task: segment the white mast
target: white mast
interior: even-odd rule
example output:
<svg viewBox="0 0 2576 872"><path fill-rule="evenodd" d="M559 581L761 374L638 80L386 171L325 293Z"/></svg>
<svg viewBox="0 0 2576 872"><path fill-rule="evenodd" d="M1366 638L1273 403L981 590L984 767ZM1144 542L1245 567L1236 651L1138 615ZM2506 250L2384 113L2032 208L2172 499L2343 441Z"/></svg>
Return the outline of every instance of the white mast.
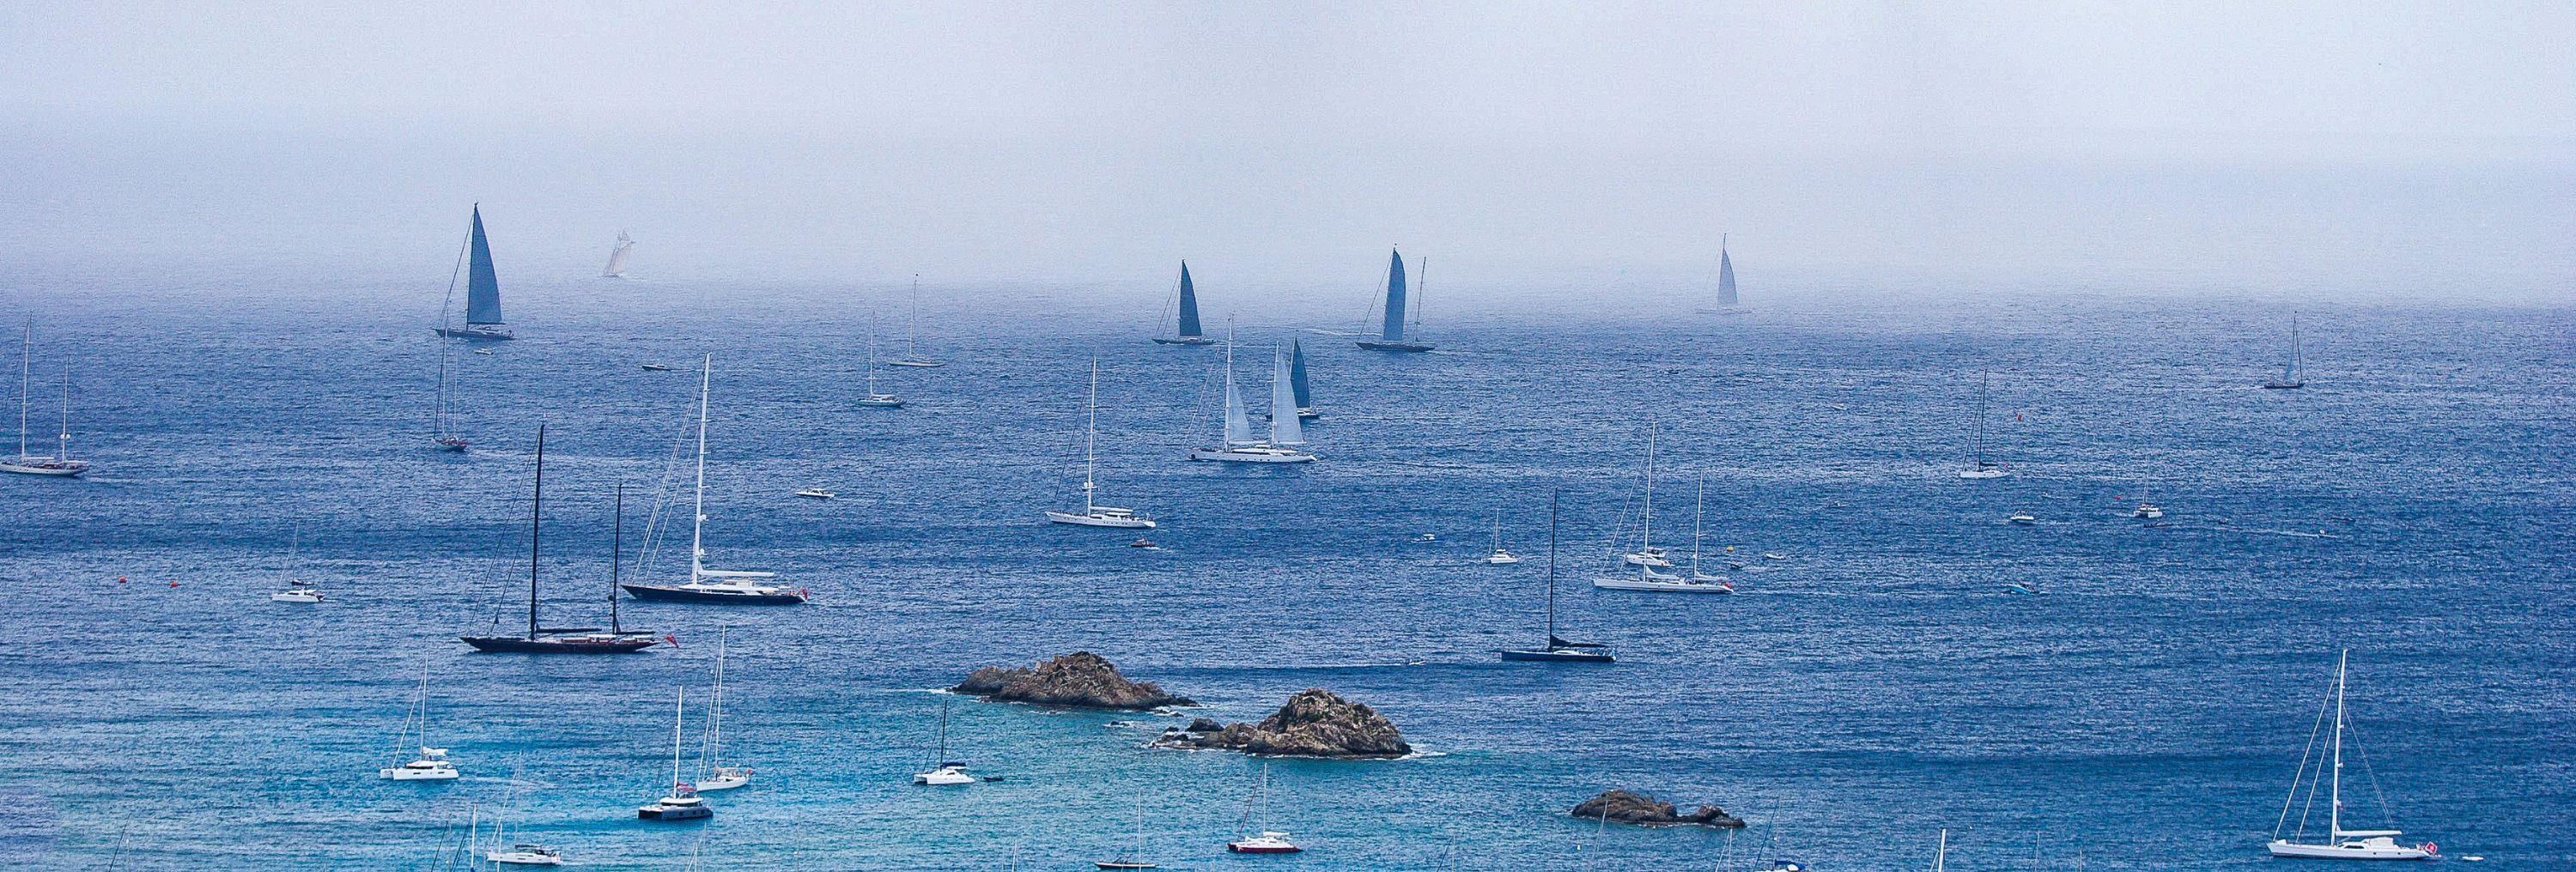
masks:
<svg viewBox="0 0 2576 872"><path fill-rule="evenodd" d="M64 376L61 409L61 417L56 458L59 461L68 460L68 400L71 377L69 368L67 366Z"/></svg>
<svg viewBox="0 0 2576 872"><path fill-rule="evenodd" d="M721 742L721 720L723 708L722 686L725 645L725 635L720 631L718 655L715 673L714 696L713 704L710 710L710 745L707 764L711 772L720 766Z"/></svg>
<svg viewBox="0 0 2576 872"><path fill-rule="evenodd" d="M919 275L915 274L910 295L910 309L907 321L907 360L920 360L917 350L917 328Z"/></svg>
<svg viewBox="0 0 2576 872"><path fill-rule="evenodd" d="M675 705L674 748L672 782L675 794L678 786L684 783L681 779L681 760L682 718L684 710L685 687L677 688Z"/></svg>
<svg viewBox="0 0 2576 872"><path fill-rule="evenodd" d="M23 334L22 349L21 424L20 432L21 440L19 457L27 457L28 411L30 387L32 334L32 321L29 325Z"/></svg>
<svg viewBox="0 0 2576 872"><path fill-rule="evenodd" d="M1086 515L1097 514L1094 505L1097 404L1097 384L1098 368L1096 355L1092 358L1088 399L1086 441L1086 475L1083 488L1086 504Z"/></svg>
<svg viewBox="0 0 2576 872"><path fill-rule="evenodd" d="M1701 577L1700 558L1702 533L1704 520L1705 480L1703 476L1697 483L1697 496L1695 500L1694 533L1692 552L1692 575L1696 578Z"/></svg>
<svg viewBox="0 0 2576 872"><path fill-rule="evenodd" d="M1645 476L1643 531L1644 553L1651 554L1651 523L1654 475L1654 451L1657 426L1650 422L1650 429Z"/></svg>
<svg viewBox="0 0 2576 872"><path fill-rule="evenodd" d="M2348 648L2339 654L2337 675L2335 720L2333 736L2332 774L2330 780L2330 838L2341 838L2343 834L2339 817L2341 805L2340 799L2341 739L2345 722L2345 705L2346 666L2348 659Z"/></svg>
<svg viewBox="0 0 2576 872"><path fill-rule="evenodd" d="M692 561L691 583L702 579L704 550L702 544L703 521L707 518L703 512L704 468L706 456L706 432L708 416L708 390L711 379L711 352L702 360L702 379L700 403L700 419L698 423L695 495L693 506Z"/></svg>

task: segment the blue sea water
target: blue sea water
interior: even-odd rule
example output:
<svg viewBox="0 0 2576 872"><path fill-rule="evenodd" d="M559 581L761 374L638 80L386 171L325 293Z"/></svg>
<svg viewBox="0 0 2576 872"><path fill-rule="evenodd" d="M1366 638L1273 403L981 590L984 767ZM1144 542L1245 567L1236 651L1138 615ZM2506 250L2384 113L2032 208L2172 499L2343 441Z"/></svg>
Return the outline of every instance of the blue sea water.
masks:
<svg viewBox="0 0 2576 872"><path fill-rule="evenodd" d="M878 372L909 408L853 408L871 354L901 329L828 287L702 290L601 282L512 297L522 339L453 358L462 458L425 446L436 351L414 290L337 303L104 297L37 318L37 382L75 367L75 452L100 466L86 481L2 479L0 658L0 852L35 869L428 869L453 848L473 803L596 870L757 869L1080 869L1125 845L1140 813L1151 855L1179 869L1704 869L1777 855L1831 870L1925 869L1945 827L1955 865L2143 870L2263 868L2269 839L2340 648L2353 651L2351 808L2499 869L2564 869L2576 860L2576 601L2569 309L2306 306L2310 387L2258 390L2280 357L2286 306L2228 299L2154 303L2105 297L1572 318L1493 312L1432 325L1442 353L1387 357L1306 332L1320 408L1312 467L1248 470L1182 460L1213 436L1219 350L1158 347L1134 311L1040 289L932 295L924 349L949 367ZM745 611L628 602L625 622L677 634L682 648L600 660L469 654L457 633L520 619L533 431L549 425L544 541L548 623L593 623L605 605L611 487L628 487L630 559L655 493L686 495L669 462L692 419L697 354L715 354L707 544L715 566L774 570L816 598L807 607ZM1080 648L1207 704L1206 716L1253 720L1300 688L1325 687L1383 710L1426 755L1379 762L1262 761L1140 747L1167 719L957 702L950 753L1005 781L940 791L907 783L930 760L944 687L979 665L1021 664ZM1694 482L1707 482L1706 547L1751 556L1730 598L1592 591L1615 533L1633 527L1645 432L1659 426L1658 541L1686 548ZM670 775L672 689L688 686L693 756L720 623L727 623L728 757L760 773L702 825L634 821ZM1538 638L1545 563L1479 565L1497 512L1509 548L1543 556L1550 492L1561 493L1562 632L1619 646L1612 667L1498 663L1492 649ZM1041 509L1079 503L1083 375L1102 361L1102 499L1163 518L1159 552L1124 547L1132 534L1043 524ZM1721 806L1754 822L1741 834L1597 827L1563 812L1610 786ZM470 776L453 785L380 782L417 674L430 670L432 730ZM1294 858L1223 855L1263 768L1272 786L1261 816L1310 848ZM1994 481L1959 481L1979 374L1991 371ZM290 572L323 585L322 606L268 603ZM678 578L685 523L639 576ZM2170 514L2154 528L2127 517L2143 481Z"/></svg>

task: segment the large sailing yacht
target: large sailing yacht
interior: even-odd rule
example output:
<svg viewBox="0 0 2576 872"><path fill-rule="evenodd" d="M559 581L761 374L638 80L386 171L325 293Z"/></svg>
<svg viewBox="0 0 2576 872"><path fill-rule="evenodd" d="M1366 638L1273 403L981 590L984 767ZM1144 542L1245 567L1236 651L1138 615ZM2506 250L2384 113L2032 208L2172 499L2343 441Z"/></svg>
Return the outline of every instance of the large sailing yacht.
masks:
<svg viewBox="0 0 2576 872"><path fill-rule="evenodd" d="M628 259L635 243L627 231L621 231L616 240L602 274L604 278L625 278Z"/></svg>
<svg viewBox="0 0 2576 872"><path fill-rule="evenodd" d="M761 571L713 570L704 566L703 525L706 518L703 505L709 387L711 383L711 353L702 362L702 378L697 436L697 452L690 576L686 583L675 585L625 583L620 586L638 599L673 601L762 605L791 605L804 603L808 598L805 591L767 583L776 573Z"/></svg>
<svg viewBox="0 0 2576 872"><path fill-rule="evenodd" d="M2437 848L2432 842L2410 847L2397 844L2393 838L2403 833L2397 829L2349 830L2342 828L2340 780L2346 723L2345 704L2348 652L2339 655L2331 709L2333 723L2330 744L2312 760L2305 753L2276 827L2275 839L2266 846L2274 857L2367 860L2426 860L2438 858ZM2306 841L2306 808L2312 806L2321 779L2328 792L2328 824L2325 841ZM2308 799L2294 828L2289 817L2290 810L2299 798L2303 782ZM2291 830L2287 837L2281 836L2284 829ZM2320 720L2327 715L2321 709Z"/></svg>
<svg viewBox="0 0 2576 872"><path fill-rule="evenodd" d="M22 343L21 419L19 451L15 457L0 460L0 472L57 477L76 477L90 470L90 462L70 458L68 451L68 402L70 390L70 377L67 369L64 377L61 408L61 422L58 434L57 450L52 457L33 456L28 449L32 335L32 323L27 329Z"/></svg>
<svg viewBox="0 0 2576 872"><path fill-rule="evenodd" d="M614 572L613 568L611 597L612 627L604 631L598 628L544 627L539 622L539 552L542 510L542 474L545 427L541 424L538 429L531 514L531 537L526 628L522 635L462 635L460 640L481 652L603 654L630 653L644 650L662 641L643 631L625 631L615 625ZM622 491L619 512L622 517Z"/></svg>
<svg viewBox="0 0 2576 872"><path fill-rule="evenodd" d="M1964 479L1992 479L2005 477L2008 473L2002 465L1986 460L1985 448L1987 423L1988 376L1981 374L1979 394L1976 408L1970 467L1959 471L1958 477Z"/></svg>
<svg viewBox="0 0 2576 872"><path fill-rule="evenodd" d="M473 209L466 249L468 295L464 327L452 327L444 322L444 304L441 323L435 332L444 337L486 340L506 340L515 338L513 330L503 321L496 272L477 203ZM452 273L449 293L452 300L454 277Z"/></svg>
<svg viewBox="0 0 2576 872"><path fill-rule="evenodd" d="M1539 647L1502 649L1497 652L1502 661L1615 663L1615 655L1610 646L1599 643L1572 641L1561 638L1555 632L1556 555L1558 520L1558 495L1552 492L1551 497L1545 620L1545 644Z"/></svg>
<svg viewBox="0 0 2576 872"><path fill-rule="evenodd" d="M1400 352L1429 352L1434 346L1408 338L1406 317L1408 308L1405 270L1399 252L1391 251L1391 259L1386 281L1381 333L1377 340L1357 340L1358 347L1370 350ZM1420 327L1418 307L1416 303L1412 331L1418 335ZM1423 270L1427 274L1427 258Z"/></svg>
<svg viewBox="0 0 2576 872"><path fill-rule="evenodd" d="M2297 317L2294 312L2291 320L2290 335L2292 348L2281 378L2264 382L2261 387L2268 389L2298 389L2304 387L2304 375L2299 338Z"/></svg>
<svg viewBox="0 0 2576 872"><path fill-rule="evenodd" d="M1085 479L1082 488L1085 500L1084 510L1078 513L1049 510L1044 515L1053 523L1104 527L1150 529L1156 526L1155 522L1136 513L1132 509L1099 505L1095 499L1096 444L1098 364L1096 356L1091 363L1090 385L1087 411Z"/></svg>
<svg viewBox="0 0 2576 872"><path fill-rule="evenodd" d="M907 344L905 356L887 362L888 365L911 368L932 368L943 367L945 362L933 359L923 358L918 352L917 333L919 291L919 277L916 273L913 280L907 322Z"/></svg>
<svg viewBox="0 0 2576 872"><path fill-rule="evenodd" d="M1174 335L1154 337L1154 341L1159 344L1196 346L1214 344L1203 335L1199 309L1189 268L1184 260L1181 265L1175 297L1177 312Z"/></svg>
<svg viewBox="0 0 2576 872"><path fill-rule="evenodd" d="M1303 463L1317 461L1317 455L1295 448L1306 443L1293 395L1290 359L1284 350L1275 351L1268 440L1255 438L1246 408L1235 385L1233 360L1234 350L1233 332L1230 326L1225 376L1224 440L1220 447L1195 450L1189 456L1194 460L1242 463Z"/></svg>

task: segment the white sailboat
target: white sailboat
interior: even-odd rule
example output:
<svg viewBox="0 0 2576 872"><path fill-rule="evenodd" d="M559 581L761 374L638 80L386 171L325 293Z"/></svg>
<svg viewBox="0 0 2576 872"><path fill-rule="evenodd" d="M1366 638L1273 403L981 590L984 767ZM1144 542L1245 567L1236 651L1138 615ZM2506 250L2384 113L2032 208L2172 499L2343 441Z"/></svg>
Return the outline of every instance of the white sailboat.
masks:
<svg viewBox="0 0 2576 872"><path fill-rule="evenodd" d="M2132 511L2131 518L2150 520L2161 520L2165 514L2164 510L2154 504L2149 497L2150 486L2142 480L2141 485L2141 494L2138 505Z"/></svg>
<svg viewBox="0 0 2576 872"><path fill-rule="evenodd" d="M978 779L970 773L964 762L947 760L948 699L943 696L940 714L937 751L933 770L915 774L913 784L928 786L957 786L975 783Z"/></svg>
<svg viewBox="0 0 2576 872"><path fill-rule="evenodd" d="M1265 829L1268 825L1264 802L1269 772L1269 765L1265 763L1261 778L1248 800L1238 826L1239 832L1251 832L1256 821L1261 826L1256 835L1248 834L1226 844L1228 852L1243 854L1284 854L1301 852L1302 848L1290 841L1290 832Z"/></svg>
<svg viewBox="0 0 2576 872"><path fill-rule="evenodd" d="M919 354L917 344L917 324L919 293L919 276L915 275L911 293L910 310L907 321L907 350L905 356L888 362L892 366L919 368L932 368L944 366L944 361L923 358Z"/></svg>
<svg viewBox="0 0 2576 872"><path fill-rule="evenodd" d="M1964 479L1992 479L2005 477L2008 473L2002 465L1988 462L1985 455L1986 420L1988 396L1988 377L1981 374L1979 395L1975 414L1974 435L1972 446L1972 466L1957 472L1958 477Z"/></svg>
<svg viewBox="0 0 2576 872"><path fill-rule="evenodd" d="M1221 447L1195 450L1189 455L1192 460L1270 464L1314 462L1317 455L1292 447L1305 444L1292 386L1291 364L1284 350L1274 352L1269 438L1265 441L1254 436L1247 411L1234 381L1234 331L1229 324L1225 373L1224 441Z"/></svg>
<svg viewBox="0 0 2576 872"><path fill-rule="evenodd" d="M2298 389L2304 387L2304 376L2298 332L2297 316L2293 313L2290 332L2292 348L2281 378L2276 380L2267 380L2261 387L2268 389Z"/></svg>
<svg viewBox="0 0 2576 872"><path fill-rule="evenodd" d="M1480 561L1490 565L1509 565L1521 563L1523 559L1513 554L1504 548L1500 539L1500 532L1502 513L1501 507L1498 506L1494 515L1492 539L1493 549L1492 553Z"/></svg>
<svg viewBox="0 0 2576 872"><path fill-rule="evenodd" d="M1653 592L1724 594L1733 592L1731 584L1721 577L1709 576L1699 571L1699 529L1695 524L1691 571L1687 576L1656 571L1658 561L1663 568L1671 566L1665 551L1649 544L1638 552L1625 555L1625 562L1638 568L1638 574L1633 577L1607 576L1594 577L1593 584L1597 589ZM1651 523L1652 436L1650 431L1647 501L1648 525ZM1704 504L1704 482L1701 491Z"/></svg>
<svg viewBox="0 0 2576 872"><path fill-rule="evenodd" d="M1085 480L1082 487L1085 500L1084 510L1080 513L1049 510L1044 513L1048 520L1054 523L1102 527L1148 529L1156 527L1156 522L1136 513L1132 509L1099 505L1095 499L1096 441L1098 364L1096 356L1092 359L1087 407L1086 452Z"/></svg>
<svg viewBox="0 0 2576 872"><path fill-rule="evenodd" d="M720 630L714 681L713 701L709 709L708 722L702 774L694 785L699 792L735 789L747 785L753 774L753 768L745 766L726 766L721 763L722 725L724 710L723 682L726 640L726 633Z"/></svg>
<svg viewBox="0 0 2576 872"><path fill-rule="evenodd" d="M628 259L635 242L626 231L621 231L616 240L602 274L606 278L625 278Z"/></svg>
<svg viewBox="0 0 2576 872"><path fill-rule="evenodd" d="M2270 854L2279 857L2362 860L2426 860L2438 858L2438 849L2432 842L2410 847L2397 844L2393 838L2403 833L2397 829L2349 830L2342 827L2340 781L2346 720L2345 709L2348 651L2339 656L2331 708L2334 723L2327 753L2314 754L2315 728L2310 739L2311 749L2305 752L2276 826L2275 839L2267 845ZM2325 781L2328 793L2328 826L2324 842L2305 841L2308 807L2314 804L2319 779ZM2299 801L2303 781L2307 797L2295 829L2291 826L2290 811ZM2321 705L2320 721L2326 714ZM2292 831L2284 838L2283 829Z"/></svg>
<svg viewBox="0 0 2576 872"><path fill-rule="evenodd" d="M82 475L92 467L88 461L72 459L68 452L68 401L70 389L70 376L67 368L64 378L57 450L52 457L35 457L28 451L29 415L31 374L32 323L22 339L22 367L20 449L16 457L0 460L0 472L55 477L72 477Z"/></svg>
<svg viewBox="0 0 2576 872"><path fill-rule="evenodd" d="M1668 568L1672 565L1665 549L1652 545L1651 526L1653 505L1655 448L1658 426L1650 425L1644 476L1644 509L1642 519L1642 535L1641 546L1637 551L1624 554L1622 559L1626 564L1650 569Z"/></svg>
<svg viewBox="0 0 2576 872"><path fill-rule="evenodd" d="M414 701L406 710L405 719L397 734L393 764L379 770L380 778L388 780L456 780L460 773L456 766L447 759L448 749L426 745L428 666L424 666ZM417 747L418 757L408 761L403 760L409 749Z"/></svg>
<svg viewBox="0 0 2576 872"><path fill-rule="evenodd" d="M703 359L698 429L690 574L688 582L676 585L625 583L619 586L638 599L688 602L769 605L791 605L806 602L806 592L766 582L776 573L763 571L713 570L705 567L702 526L707 518L703 506L709 388L711 383L711 353Z"/></svg>
<svg viewBox="0 0 2576 872"><path fill-rule="evenodd" d="M538 843L507 841L506 811L496 816L491 838L491 847L483 852L485 861L496 866L562 866L565 862L559 850ZM480 842L479 838L469 835L469 842ZM476 849L468 849L470 854Z"/></svg>
<svg viewBox="0 0 2576 872"><path fill-rule="evenodd" d="M871 366L868 373L866 394L854 402L862 407L889 408L901 408L905 401L896 394L878 392L875 368Z"/></svg>
<svg viewBox="0 0 2576 872"><path fill-rule="evenodd" d="M1704 532L1705 482L1704 477L1697 482L1697 494L1695 498L1694 531L1691 560L1691 579L1696 581L1721 583L1731 593L1732 587L1723 577L1710 575L1701 570L1701 555ZM1742 568L1738 565L1729 568Z"/></svg>
<svg viewBox="0 0 2576 872"><path fill-rule="evenodd" d="M291 532L289 558L287 562L287 589L271 594L270 599L274 602L305 604L315 604L323 601L323 595L314 583L294 576L300 547L300 529Z"/></svg>
<svg viewBox="0 0 2576 872"><path fill-rule="evenodd" d="M715 812L698 793L695 786L681 778L682 733L684 721L685 687L678 689L675 698L674 743L671 789L668 795L638 809L638 818L643 820L676 821L711 818Z"/></svg>

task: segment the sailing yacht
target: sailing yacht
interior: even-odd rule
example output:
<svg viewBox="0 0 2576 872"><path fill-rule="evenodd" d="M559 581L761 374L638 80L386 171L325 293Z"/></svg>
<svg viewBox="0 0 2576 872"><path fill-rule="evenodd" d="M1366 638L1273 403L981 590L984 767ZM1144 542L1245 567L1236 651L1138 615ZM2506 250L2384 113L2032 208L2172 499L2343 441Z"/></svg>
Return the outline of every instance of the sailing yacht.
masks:
<svg viewBox="0 0 2576 872"><path fill-rule="evenodd" d="M709 710L707 731L703 762L704 772L694 785L701 792L733 789L747 785L753 773L752 767L721 765L722 723L724 709L723 684L726 634L720 630L714 681L714 698Z"/></svg>
<svg viewBox="0 0 2576 872"><path fill-rule="evenodd" d="M414 701L407 708L402 726L398 729L392 765L379 769L379 778L387 780L456 780L460 772L447 757L448 749L428 746L426 742L428 668L425 663ZM408 749L416 747L418 754L413 760L403 761ZM419 744L415 745L411 740L416 738Z"/></svg>
<svg viewBox="0 0 2576 872"><path fill-rule="evenodd" d="M969 772L964 762L947 760L947 741L949 710L947 697L943 697L940 712L937 752L934 761L936 765L932 770L915 774L913 784L928 786L956 786L976 783L978 779Z"/></svg>
<svg viewBox="0 0 2576 872"><path fill-rule="evenodd" d="M2330 745L2311 762L2305 751L2276 827L2274 840L2267 845L2269 852L2276 857L2365 860L2428 860L2438 858L2438 849L2432 842L2410 847L2396 844L2395 837L2403 834L2397 829L2346 830L2341 823L2340 775L2343 767L2342 754L2346 724L2345 703L2348 651L2339 655L2331 706L2333 723ZM2320 779L2328 789L2328 826L2324 841L2306 842L2307 813L2304 806L2295 828L2290 828L2289 811L2298 800L2304 782L2309 807L2313 805ZM2292 829L2288 837L2281 836L2284 829ZM2327 715L2321 706L2319 721ZM2311 745L2316 731L2312 728Z"/></svg>
<svg viewBox="0 0 2576 872"><path fill-rule="evenodd" d="M1302 848L1290 841L1290 832L1266 829L1267 823L1263 802L1269 775L1269 766L1265 763L1261 777L1247 802L1238 826L1238 832L1249 832L1254 821L1259 820L1264 829L1259 830L1257 835L1246 835L1226 844L1226 848L1230 853L1249 854L1285 854L1302 852Z"/></svg>
<svg viewBox="0 0 2576 872"><path fill-rule="evenodd" d="M1714 314L1731 315L1744 313L1739 303L1735 273L1727 247L1727 236L1721 234L1721 257L1718 267L1717 308L1704 308L1697 310L1702 314Z"/></svg>
<svg viewBox="0 0 2576 872"><path fill-rule="evenodd" d="M1098 364L1095 356L1091 364L1090 387L1087 408L1086 451L1086 474L1082 489L1085 499L1085 507L1081 513L1047 510L1044 515L1053 523L1103 527L1150 529L1156 526L1155 522L1129 509L1099 505L1095 500L1096 441Z"/></svg>
<svg viewBox="0 0 2576 872"><path fill-rule="evenodd" d="M290 534L290 555L287 563L288 577L286 590L270 594L270 599L274 602L305 604L316 604L323 601L323 596L315 584L294 576L300 545L300 530Z"/></svg>
<svg viewBox="0 0 2576 872"><path fill-rule="evenodd" d="M888 362L888 365L915 368L932 368L945 366L944 362L921 357L918 352L917 339L917 325L919 294L919 278L916 273L913 281L907 325L907 350L905 356Z"/></svg>
<svg viewBox="0 0 2576 872"><path fill-rule="evenodd" d="M901 408L905 401L895 394L883 393L877 391L875 367L871 367L867 377L867 393L856 401L856 405L863 407L888 408Z"/></svg>
<svg viewBox="0 0 2576 872"><path fill-rule="evenodd" d="M1494 517L1492 538L1493 552L1480 561L1490 565L1511 565L1523 562L1521 558L1511 553L1502 546L1500 538L1500 531L1502 512L1498 505Z"/></svg>
<svg viewBox="0 0 2576 872"><path fill-rule="evenodd" d="M1633 578L1611 577L1596 577L1593 582L1595 588L1615 590L1725 594L1734 592L1731 583L1722 577L1709 575L1702 571L1700 560L1702 530L1701 519L1704 515L1705 484L1703 479L1699 486L1699 496L1695 505L1695 522L1689 576L1657 572L1652 567L1639 565L1639 576Z"/></svg>
<svg viewBox="0 0 2576 872"><path fill-rule="evenodd" d="M92 468L89 462L70 458L68 451L68 402L70 387L70 377L67 369L64 378L57 452L51 457L32 456L28 449L32 335L32 323L22 339L22 364L20 450L15 458L0 459L0 472L57 477L76 477Z"/></svg>
<svg viewBox="0 0 2576 872"><path fill-rule="evenodd" d="M462 635L459 639L480 652L605 654L638 652L662 642L644 631L625 631L617 625L615 592L617 567L613 560L610 596L612 627L604 631L598 628L552 628L540 626L538 607L543 457L545 426L541 424L538 430L531 514L531 541L526 629L523 635ZM618 520L613 535L622 539L622 487L618 499Z"/></svg>
<svg viewBox="0 0 2576 872"><path fill-rule="evenodd" d="M1406 276L1400 253L1392 251L1386 282L1383 313L1380 336L1375 340L1360 340L1355 343L1363 349L1397 352L1427 352L1433 349L1432 345L1408 339L1406 318L1407 308ZM1412 330L1419 334L1419 306L1417 304ZM1427 257L1424 262L1424 271L1427 272Z"/></svg>
<svg viewBox="0 0 2576 872"><path fill-rule="evenodd" d="M1145 846L1144 815L1141 800L1138 800L1135 816L1135 829L1132 846L1122 850L1114 859L1094 861L1095 868L1102 870L1139 870L1160 868L1158 864L1145 858Z"/></svg>
<svg viewBox="0 0 2576 872"><path fill-rule="evenodd" d="M621 231L616 240L602 274L606 278L625 278L627 261L635 243L627 231Z"/></svg>
<svg viewBox="0 0 2576 872"><path fill-rule="evenodd" d="M1191 276L1187 264L1183 260L1174 299L1178 312L1173 336L1156 336L1153 341L1160 344L1194 346L1214 344L1203 335L1198 305Z"/></svg>
<svg viewBox="0 0 2576 872"><path fill-rule="evenodd" d="M1274 352L1269 438L1265 441L1254 437L1247 412L1234 381L1234 349L1233 332L1230 326L1225 374L1224 442L1221 447L1195 450L1189 455L1192 460L1269 464L1314 462L1318 456L1294 447L1305 443L1290 384L1290 362L1285 352Z"/></svg>
<svg viewBox="0 0 2576 872"><path fill-rule="evenodd" d="M2163 518L2165 513L2163 509L2153 504L2149 498L2149 486L2142 481L2140 501L2131 514L2131 518L2150 520L2159 520Z"/></svg>
<svg viewBox="0 0 2576 872"><path fill-rule="evenodd" d="M507 340L515 338L513 330L502 319L497 278L478 204L474 205L465 252L468 293L464 327L451 327L444 321L446 306L442 306L442 323L435 330L442 337L482 340ZM454 278L452 272L449 294L452 300Z"/></svg>
<svg viewBox="0 0 2576 872"><path fill-rule="evenodd" d="M1629 565L1649 569L1671 568L1672 564L1665 549L1652 544L1651 535L1654 483L1654 460L1658 426L1650 425L1644 476L1644 508L1642 516L1642 536L1641 547L1636 551L1622 554L1623 562Z"/></svg>
<svg viewBox="0 0 2576 872"><path fill-rule="evenodd" d="M2304 387L2304 373L2301 357L2296 314L2294 312L2291 322L2291 334L2292 349L2281 378L2276 380L2267 380L2261 387L2268 389L2296 389Z"/></svg>
<svg viewBox="0 0 2576 872"><path fill-rule="evenodd" d="M638 808L638 819L670 822L712 818L714 811L699 794L695 786L681 778L681 754L685 699L685 687L678 689L675 695L674 743L671 789L667 795L651 803Z"/></svg>
<svg viewBox="0 0 2576 872"><path fill-rule="evenodd" d="M1291 385L1299 419L1312 419L1320 417L1313 404L1306 360L1301 342L1292 339L1290 350L1291 370Z"/></svg>
<svg viewBox="0 0 2576 872"><path fill-rule="evenodd" d="M1988 376L1981 374L1979 395L1975 414L1974 439L1972 446L1972 466L1957 472L1958 477L1964 479L1992 479L2005 477L2008 473L2004 466L1986 461L1985 450L1986 424L1988 393Z"/></svg>
<svg viewBox="0 0 2576 872"><path fill-rule="evenodd" d="M706 517L703 506L709 388L711 383L711 357L710 353L703 361L697 441L696 474L690 576L686 583L675 585L625 583L622 588L638 599L691 602L763 605L793 605L807 602L806 592L764 582L776 573L761 571L711 570L704 566L703 527Z"/></svg>
<svg viewBox="0 0 2576 872"><path fill-rule="evenodd" d="M1551 492L1546 608L1546 642L1543 647L1499 650L1500 658L1507 661L1563 662L1589 662L1606 663L1615 662L1614 652L1605 644L1571 641L1560 638L1555 632L1556 552L1558 517L1558 494Z"/></svg>

